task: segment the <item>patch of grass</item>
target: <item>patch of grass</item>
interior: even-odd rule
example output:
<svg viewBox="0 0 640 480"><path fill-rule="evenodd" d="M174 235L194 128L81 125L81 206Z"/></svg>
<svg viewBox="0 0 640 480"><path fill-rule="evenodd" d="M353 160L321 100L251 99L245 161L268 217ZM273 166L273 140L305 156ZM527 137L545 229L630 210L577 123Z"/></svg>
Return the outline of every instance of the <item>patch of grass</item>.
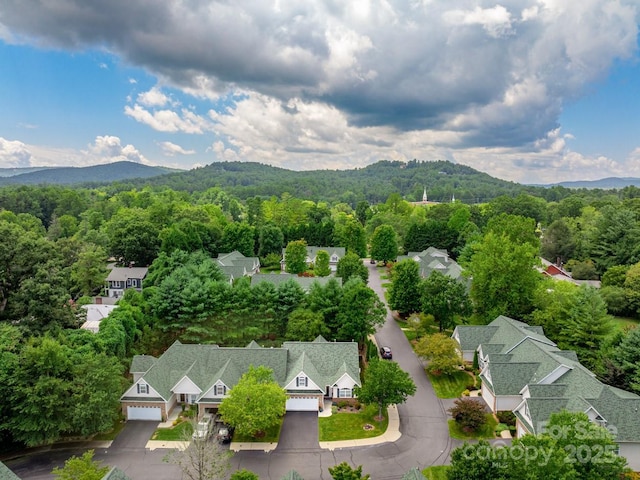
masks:
<svg viewBox="0 0 640 480"><path fill-rule="evenodd" d="M494 433L497 425L496 419L489 413L487 414L487 423L478 430L474 432L465 432L460 427L453 419L448 419L449 433L452 438L463 440L478 439L491 439L496 437Z"/></svg>
<svg viewBox="0 0 640 480"><path fill-rule="evenodd" d="M118 420L110 431L97 434L93 438L94 441L107 441L114 440L120 432L125 426L125 422Z"/></svg>
<svg viewBox="0 0 640 480"><path fill-rule="evenodd" d="M441 466L433 466L425 468L422 472L423 476L428 480L447 480L447 472L451 466L443 465Z"/></svg>
<svg viewBox="0 0 640 480"><path fill-rule="evenodd" d="M233 442L250 443L273 443L278 442L283 420L282 417L279 422L266 430L265 435L261 437L253 437L249 435L244 435L236 432L233 437Z"/></svg>
<svg viewBox="0 0 640 480"><path fill-rule="evenodd" d="M189 438L193 431L193 428L190 422L184 421L173 427L169 428L158 428L154 433L151 439L153 440L172 441L182 441Z"/></svg>
<svg viewBox="0 0 640 480"><path fill-rule="evenodd" d="M362 409L360 413L335 413L328 417L319 417L319 441L326 441L347 440L376 437L382 434L386 431L388 424L388 415L384 412L385 418L381 423L373 418L378 415L378 407L375 405L368 405ZM369 430L363 429L365 424L371 424L375 429Z"/></svg>
<svg viewBox="0 0 640 480"><path fill-rule="evenodd" d="M456 398L460 397L462 393L473 381L473 377L465 371L458 371L450 375L435 375L427 372L427 375L433 386L436 394L440 398Z"/></svg>
<svg viewBox="0 0 640 480"><path fill-rule="evenodd" d="M622 330L629 327L636 327L640 325L640 320L628 317L621 317L613 316L613 323L617 329Z"/></svg>

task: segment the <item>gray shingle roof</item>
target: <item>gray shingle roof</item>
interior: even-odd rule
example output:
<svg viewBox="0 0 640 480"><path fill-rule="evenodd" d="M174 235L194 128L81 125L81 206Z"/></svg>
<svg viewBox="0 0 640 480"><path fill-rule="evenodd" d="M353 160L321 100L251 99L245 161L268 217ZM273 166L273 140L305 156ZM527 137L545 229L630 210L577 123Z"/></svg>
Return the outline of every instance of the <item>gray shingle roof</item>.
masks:
<svg viewBox="0 0 640 480"><path fill-rule="evenodd" d="M143 279L147 276L148 268L144 267L114 267L109 273L106 279L108 281L125 281L128 279Z"/></svg>
<svg viewBox="0 0 640 480"><path fill-rule="evenodd" d="M403 476L401 480L426 480L424 476L420 471L419 469L414 467L414 468L410 470Z"/></svg>
<svg viewBox="0 0 640 480"><path fill-rule="evenodd" d="M148 355L135 355L132 360L130 371L132 373L143 373L149 370L157 360L155 357Z"/></svg>
<svg viewBox="0 0 640 480"><path fill-rule="evenodd" d="M168 400L172 394L171 389L186 376L201 390L201 397L220 379L228 388L232 388L251 365L258 366L263 365L273 370L275 379L283 388L302 371L323 391L326 386L331 386L341 378L344 373L349 374L354 381L360 384L357 344L352 342L328 342L320 337L312 342L285 342L281 348L262 348L255 342L251 342L247 348L221 347L214 345L184 344L177 341L160 357L154 361L142 377L164 400ZM135 356L131 364L141 365L149 359Z"/></svg>
<svg viewBox="0 0 640 480"><path fill-rule="evenodd" d="M5 464L0 461L0 480L20 480L20 478L9 469Z"/></svg>

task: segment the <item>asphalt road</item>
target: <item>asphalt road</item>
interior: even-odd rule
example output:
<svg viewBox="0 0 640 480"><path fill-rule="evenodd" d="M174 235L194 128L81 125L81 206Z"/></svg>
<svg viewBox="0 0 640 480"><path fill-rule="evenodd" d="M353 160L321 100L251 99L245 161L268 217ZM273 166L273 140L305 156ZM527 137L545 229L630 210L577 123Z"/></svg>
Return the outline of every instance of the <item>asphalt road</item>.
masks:
<svg viewBox="0 0 640 480"><path fill-rule="evenodd" d="M375 335L379 344L391 346L395 361L412 376L417 386L416 394L404 404L399 406L401 438L397 442L365 447L349 448L333 451L321 450L316 441L308 441L309 430L300 431L297 426L305 424L303 416L290 423L286 422L281 441L283 445L270 453L246 451L236 453L232 459L233 468L245 468L258 474L261 480L278 480L293 468L308 480L331 480L327 468L344 461L354 465L363 465L363 472L371 474L372 480L397 480L412 467L423 467L447 463L451 449L461 443L449 439L445 406L436 396L424 373L421 361L416 357L406 338L389 313L386 322ZM162 461L168 450L149 451L143 448L141 437L150 436L148 429L155 428L155 423L131 422L110 448L95 451L95 458L107 465L120 467L132 480L173 480L181 477L177 467ZM55 478L50 473L54 466L62 466L65 460L72 455L82 455L87 446L62 450L51 449L5 462L23 480L47 480ZM367 262L370 274L369 285L384 299L378 270Z"/></svg>

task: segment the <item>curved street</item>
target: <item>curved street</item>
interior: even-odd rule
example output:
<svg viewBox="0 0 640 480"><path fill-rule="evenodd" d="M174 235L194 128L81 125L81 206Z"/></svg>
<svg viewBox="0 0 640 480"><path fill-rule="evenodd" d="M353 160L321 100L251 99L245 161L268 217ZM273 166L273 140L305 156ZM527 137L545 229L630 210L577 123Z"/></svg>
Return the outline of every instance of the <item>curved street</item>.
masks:
<svg viewBox="0 0 640 480"><path fill-rule="evenodd" d="M386 321L375 335L378 344L391 347L395 361L412 376L417 387L416 394L399 407L401 437L398 441L365 447L344 448L332 451L320 449L317 443L303 445L291 440L269 453L258 451L244 451L236 453L231 461L235 469L245 468L258 474L261 480L278 480L293 468L307 480L331 480L327 468L344 461L354 465L363 465L363 472L371 474L372 480L398 480L412 467L423 467L447 463L451 450L462 442L450 439L448 433L446 407L436 396L419 360L388 309ZM120 467L132 480L172 480L179 477L177 467L162 462L168 451L161 449L153 450L132 446L114 448L118 445L115 441L113 447L106 449L96 449L95 458L107 465ZM54 466L59 466L72 455L81 455L88 447L79 445L76 449L67 449L63 451L52 449L6 462L9 467L24 480L41 480L54 478L51 472ZM381 278L378 269L366 262L369 271L369 286L384 300Z"/></svg>

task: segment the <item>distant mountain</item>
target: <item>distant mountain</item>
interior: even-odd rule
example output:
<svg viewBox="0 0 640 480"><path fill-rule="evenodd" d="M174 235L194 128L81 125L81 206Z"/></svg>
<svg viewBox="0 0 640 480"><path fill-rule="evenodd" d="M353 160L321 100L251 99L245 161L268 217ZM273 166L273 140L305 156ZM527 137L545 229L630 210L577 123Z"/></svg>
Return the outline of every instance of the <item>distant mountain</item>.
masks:
<svg viewBox="0 0 640 480"><path fill-rule="evenodd" d="M361 200L377 203L384 202L393 193L399 194L408 201L420 201L426 187L429 201L450 202L453 198L468 203L481 203L501 195L516 195L523 192L534 192L538 195L544 195L545 189L538 187L526 187L517 183L500 180L466 166L444 161L413 161L408 162L392 161L381 161L363 168L344 170L293 171L258 163L244 162L218 162L193 170L146 179L123 182L122 188L141 188L145 186L166 187L179 191L202 192L212 188L219 188L242 199L257 196L262 198L281 195L287 193L295 197L319 201L342 202L354 205Z"/></svg>
<svg viewBox="0 0 640 480"><path fill-rule="evenodd" d="M53 168L56 167L17 167L15 168L0 168L0 177L9 177L32 172Z"/></svg>
<svg viewBox="0 0 640 480"><path fill-rule="evenodd" d="M163 167L148 166L133 162L122 161L107 164L84 167L62 167L44 168L34 171L7 176L0 176L0 185L20 185L59 184L108 183L116 181L160 176L177 170ZM7 171L16 169L3 169Z"/></svg>
<svg viewBox="0 0 640 480"><path fill-rule="evenodd" d="M626 177L622 178L618 177L609 177L604 179L589 181L574 181L562 182L548 186L561 186L567 188L605 189L621 189L628 186L633 186L640 187L640 178Z"/></svg>

